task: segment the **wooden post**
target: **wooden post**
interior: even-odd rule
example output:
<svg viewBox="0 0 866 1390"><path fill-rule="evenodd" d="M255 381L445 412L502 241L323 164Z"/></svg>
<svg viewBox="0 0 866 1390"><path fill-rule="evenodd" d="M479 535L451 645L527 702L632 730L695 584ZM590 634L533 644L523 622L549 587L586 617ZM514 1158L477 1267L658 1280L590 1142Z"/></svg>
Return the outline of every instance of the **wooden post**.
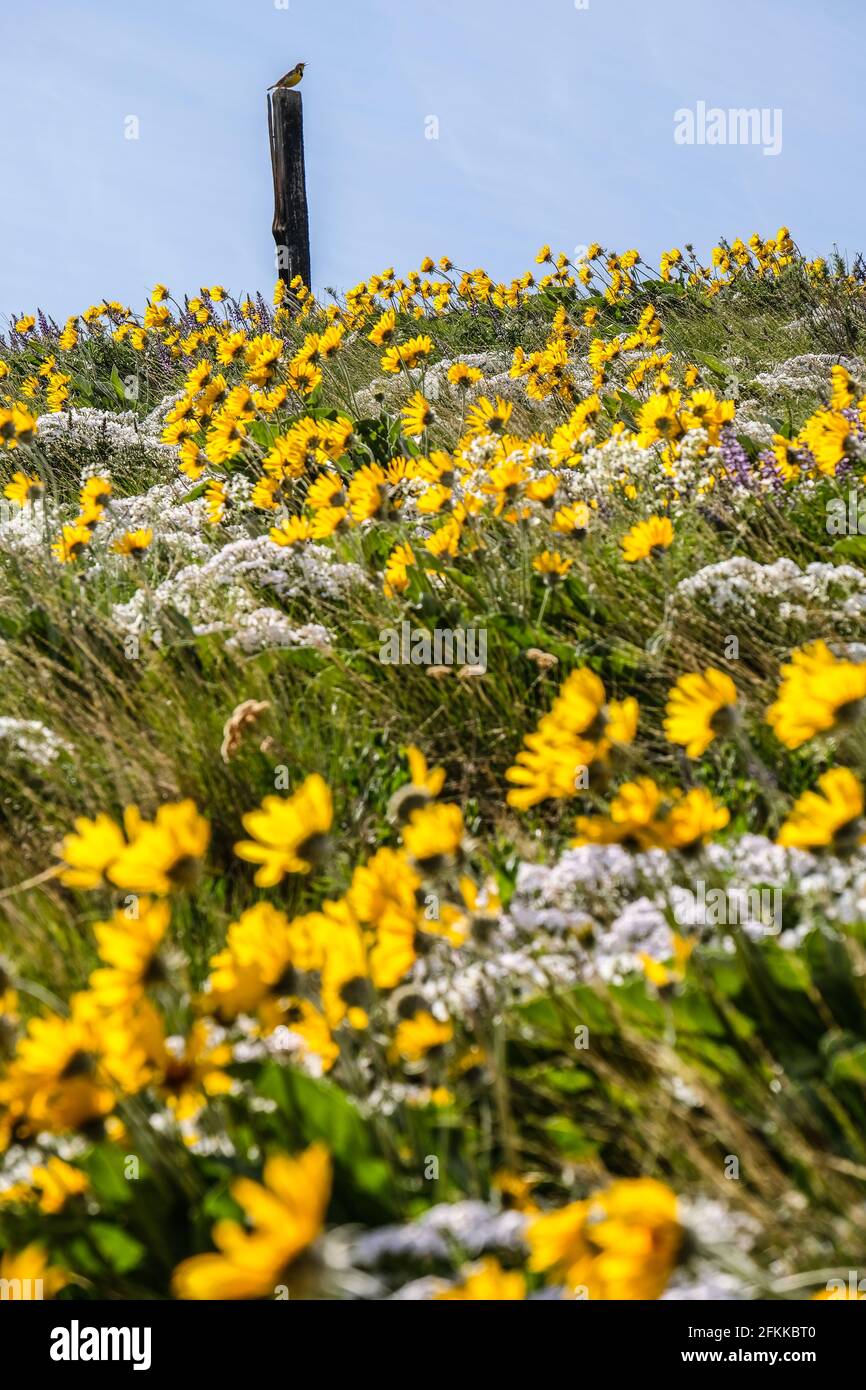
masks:
<svg viewBox="0 0 866 1390"><path fill-rule="evenodd" d="M295 276L300 276L307 288L311 283L311 271L309 225L305 177L302 98L297 90L277 88L268 99L269 134L274 186L274 215L272 228L277 250L277 265L280 278L288 285Z"/></svg>

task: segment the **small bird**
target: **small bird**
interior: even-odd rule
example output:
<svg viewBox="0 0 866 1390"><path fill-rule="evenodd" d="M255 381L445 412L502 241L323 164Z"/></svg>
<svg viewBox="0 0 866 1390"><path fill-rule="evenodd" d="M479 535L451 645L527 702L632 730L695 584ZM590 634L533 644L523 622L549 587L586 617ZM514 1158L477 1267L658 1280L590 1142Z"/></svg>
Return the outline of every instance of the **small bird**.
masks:
<svg viewBox="0 0 866 1390"><path fill-rule="evenodd" d="M306 63L300 62L277 82L266 90L270 91L277 88L288 89L296 87L301 81L303 77Z"/></svg>

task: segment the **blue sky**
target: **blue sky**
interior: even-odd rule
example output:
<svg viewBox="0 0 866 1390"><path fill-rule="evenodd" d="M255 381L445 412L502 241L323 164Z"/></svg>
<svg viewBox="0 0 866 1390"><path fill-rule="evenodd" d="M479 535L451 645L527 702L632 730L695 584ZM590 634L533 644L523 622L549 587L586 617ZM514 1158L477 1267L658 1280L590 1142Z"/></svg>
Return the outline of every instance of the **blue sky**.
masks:
<svg viewBox="0 0 866 1390"><path fill-rule="evenodd" d="M0 43L5 69L0 151L5 193L0 206L0 314L42 306L59 318L106 296L141 307L151 284L163 279L176 294L220 281L235 292L271 288L275 278L265 88L301 58L309 64L303 86L314 286L345 288L390 263L407 270L428 253L509 278L530 266L542 241L569 251L596 238L609 248L637 246L648 259L689 239L704 254L720 234L770 234L784 221L807 253L863 248L865 194L857 167L866 12L861 0L655 0L532 1L520 0L151 0L139 5L111 0L0 0ZM674 112L702 101L717 107L781 108L782 153L770 158L757 146L682 146L673 140ZM124 119L133 114L140 122L139 140L124 139ZM425 121L435 115L440 138L425 139Z"/></svg>

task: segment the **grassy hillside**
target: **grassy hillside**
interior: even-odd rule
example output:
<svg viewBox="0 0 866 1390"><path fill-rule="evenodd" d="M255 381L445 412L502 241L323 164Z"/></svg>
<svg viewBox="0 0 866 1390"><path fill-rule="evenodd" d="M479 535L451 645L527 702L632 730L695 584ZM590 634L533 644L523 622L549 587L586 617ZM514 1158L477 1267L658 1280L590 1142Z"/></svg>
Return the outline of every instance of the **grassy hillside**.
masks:
<svg viewBox="0 0 866 1390"><path fill-rule="evenodd" d="M866 581L857 489L866 458L866 293L861 262L805 261L784 228L774 238L667 252L659 268L593 246L577 264L543 247L532 270L508 286L431 259L402 279L391 268L324 305L297 284L241 301L215 286L181 300L157 285L142 314L108 300L59 325L39 313L14 316L0 342L0 659L0 1277L40 1277L60 1297L525 1298L814 1297L858 1264L866 1231L866 820L863 813Z"/></svg>

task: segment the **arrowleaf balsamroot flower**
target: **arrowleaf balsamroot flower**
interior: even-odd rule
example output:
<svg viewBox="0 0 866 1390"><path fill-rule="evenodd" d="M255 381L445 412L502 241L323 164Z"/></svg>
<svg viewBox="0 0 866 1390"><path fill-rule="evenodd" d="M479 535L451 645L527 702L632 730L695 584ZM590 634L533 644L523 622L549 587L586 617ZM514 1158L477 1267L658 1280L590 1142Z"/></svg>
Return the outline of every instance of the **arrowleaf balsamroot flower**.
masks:
<svg viewBox="0 0 866 1390"><path fill-rule="evenodd" d="M291 996L296 995L302 974L321 968L325 956L315 917L299 917L290 922L285 913L263 901L246 910L228 929L226 946L210 959L211 972L204 1003L224 1021L231 1021L240 1014L253 1014L268 997Z"/></svg>
<svg viewBox="0 0 866 1390"><path fill-rule="evenodd" d="M679 416L680 393L675 390L653 396L642 406L638 414L639 435L638 440L640 446L645 448L656 442L667 442L676 441L683 433L685 427Z"/></svg>
<svg viewBox="0 0 866 1390"><path fill-rule="evenodd" d="M593 1300L649 1300L661 1297L673 1270L682 1242L683 1232L678 1219L676 1195L663 1184L650 1178L617 1180L606 1190L588 1199L530 1219L527 1229L531 1271L545 1271L552 1282L563 1282L568 1292L580 1291Z"/></svg>
<svg viewBox="0 0 866 1390"><path fill-rule="evenodd" d="M228 1094L235 1084L224 1068L232 1062L232 1048L228 1042L220 1041L209 1019L199 1019L194 1023L185 1037L169 1039L159 1058L159 1074L155 1085L179 1124L194 1119L207 1104L208 1098Z"/></svg>
<svg viewBox="0 0 866 1390"><path fill-rule="evenodd" d="M86 512L90 509L99 509L99 515L111 496L114 487L109 479L98 475L95 475L87 479L80 491L79 501L82 512Z"/></svg>
<svg viewBox="0 0 866 1390"><path fill-rule="evenodd" d="M706 668L703 673L689 673L681 676L669 693L664 724L665 734L670 742L684 746L689 758L699 758L718 734L726 732L731 728L737 696L736 687L728 675L714 668Z"/></svg>
<svg viewBox="0 0 866 1390"><path fill-rule="evenodd" d="M372 927L376 932L376 942L371 952L370 963L372 977L378 988L393 988L416 960L415 939L419 916L418 893L421 887L421 878L411 865L404 851L381 847L368 863L355 869L348 898L359 921Z"/></svg>
<svg viewBox="0 0 866 1390"><path fill-rule="evenodd" d="M62 883L68 887L84 889L96 888L105 885L107 868L115 862L126 846L127 840L123 829L105 813L100 813L92 820L79 816L74 822L74 832L65 837L59 852L66 866L60 875Z"/></svg>
<svg viewBox="0 0 866 1390"><path fill-rule="evenodd" d="M402 825L409 820L413 812L427 805L439 795L445 782L445 769L441 767L429 767L422 751L414 745L409 745L405 751L409 768L410 780L396 791L389 802L388 813L390 819Z"/></svg>
<svg viewBox="0 0 866 1390"><path fill-rule="evenodd" d="M466 388L482 379L482 372L476 367L471 366L463 362L455 362L448 369L446 375L451 385L461 388Z"/></svg>
<svg viewBox="0 0 866 1390"><path fill-rule="evenodd" d="M694 788L684 795L678 788L666 793L649 778L641 777L634 782L623 784L611 802L609 817L578 816L575 823L577 834L572 843L576 846L592 843L602 844L619 843L641 849L657 848L686 851L709 839L729 822L729 810L721 805L703 788Z"/></svg>
<svg viewBox="0 0 866 1390"><path fill-rule="evenodd" d="M825 733L838 726L848 727L866 714L866 663L860 664L836 657L822 640L792 652L791 662L782 667L782 678L776 700L767 711L767 720L782 743L790 749L796 749L819 733Z"/></svg>
<svg viewBox="0 0 866 1390"><path fill-rule="evenodd" d="M383 591L387 597L391 598L407 589L410 583L410 569L416 566L416 558L410 544L402 543L394 547L386 560L384 574Z"/></svg>
<svg viewBox="0 0 866 1390"><path fill-rule="evenodd" d="M410 858L423 873L434 873L453 863L460 853L464 832L462 810L457 804L434 804L413 811L402 833L403 843Z"/></svg>
<svg viewBox="0 0 866 1390"><path fill-rule="evenodd" d="M192 799L160 806L153 823L145 821L136 807L126 807L122 827L102 812L93 821L81 816L74 822L75 833L65 836L60 852L65 865L60 876L66 887L95 888L110 883L134 893L150 893L160 897L190 882L211 837L208 822L200 816Z"/></svg>
<svg viewBox="0 0 866 1390"><path fill-rule="evenodd" d="M684 980L688 962L697 944L697 937L686 939L672 931L672 955L669 962L662 962L644 952L639 953L638 958L647 980L660 991Z"/></svg>
<svg viewBox="0 0 866 1390"><path fill-rule="evenodd" d="M655 555L658 550L670 548L674 538L673 526L669 518L653 516L646 520L638 523L628 531L621 541L623 557L629 564Z"/></svg>
<svg viewBox="0 0 866 1390"><path fill-rule="evenodd" d="M284 798L271 795L264 798L260 809L249 812L242 819L243 826L253 838L235 843L235 852L241 859L261 865L253 879L259 887L271 887L278 884L287 873L308 873L326 851L333 818L333 807L330 789L319 774L311 774L293 796Z"/></svg>
<svg viewBox="0 0 866 1390"><path fill-rule="evenodd" d="M486 433L503 434L511 418L514 406L498 395L493 403L487 397L481 396L467 414L466 427L470 434L482 434Z"/></svg>
<svg viewBox="0 0 866 1390"><path fill-rule="evenodd" d="M91 533L86 525L77 524L71 525L67 524L62 527L60 538L51 545L52 552L61 564L71 564L76 560L91 541Z"/></svg>
<svg viewBox="0 0 866 1390"><path fill-rule="evenodd" d="M710 839L716 831L724 828L730 820L730 813L727 807L719 804L705 788L699 787L691 790L676 800L664 820L659 823L660 844L663 848L684 851L690 850Z"/></svg>
<svg viewBox="0 0 866 1390"><path fill-rule="evenodd" d="M517 1301L526 1299L526 1280L521 1271L505 1271L494 1257L486 1257L471 1268L460 1283L434 1296L440 1301Z"/></svg>
<svg viewBox="0 0 866 1390"><path fill-rule="evenodd" d="M51 1155L44 1164L35 1166L30 1172L28 1184L22 1184L21 1189L15 1194L19 1200L33 1197L37 1198L40 1211L51 1216L63 1210L68 1200L87 1191L90 1184L86 1174L55 1155ZM10 1201L11 1195L8 1189L0 1195L0 1202Z"/></svg>
<svg viewBox="0 0 866 1390"><path fill-rule="evenodd" d="M393 1041L389 1050L389 1059L393 1064L400 1060L410 1063L420 1062L431 1053L440 1049L453 1038L453 1025L448 1021L437 1020L429 1011L423 1010L410 1018L402 1020L396 1028Z"/></svg>
<svg viewBox="0 0 866 1390"><path fill-rule="evenodd" d="M836 410L841 410L853 406L858 394L858 390L847 369L839 363L830 368L831 390L830 405Z"/></svg>
<svg viewBox="0 0 866 1390"><path fill-rule="evenodd" d="M219 525L223 519L228 500L228 494L225 482L214 480L208 484L204 494L206 515L209 523L213 525Z"/></svg>
<svg viewBox="0 0 866 1390"><path fill-rule="evenodd" d="M404 368L411 370L418 366L433 350L434 345L431 338L426 335L420 335L411 339L404 344L389 347L381 359L381 366L384 371L393 374L397 374Z"/></svg>
<svg viewBox="0 0 866 1390"><path fill-rule="evenodd" d="M610 803L609 816L577 816L575 823L577 834L571 844L578 846L589 843L604 844L616 843L633 844L642 849L658 846L659 835L656 819L664 800L665 794L650 777L641 777L632 782L624 783Z"/></svg>
<svg viewBox="0 0 866 1390"><path fill-rule="evenodd" d="M281 527L272 527L269 532L269 538L276 545L287 547L306 542L311 538L312 532L311 525L308 519L298 516L289 518Z"/></svg>
<svg viewBox="0 0 866 1390"><path fill-rule="evenodd" d="M112 544L111 549L114 553L127 556L140 556L151 544L153 540L153 530L149 528L141 528L131 532L127 532L117 541Z"/></svg>
<svg viewBox="0 0 866 1390"><path fill-rule="evenodd" d="M834 477L838 466L853 449L854 427L845 415L836 410L820 409L806 422L798 437L811 453L821 473Z"/></svg>
<svg viewBox="0 0 866 1390"><path fill-rule="evenodd" d="M353 1029L367 1028L370 993L366 941L349 897L336 900L325 900L320 913L310 914L310 924L324 950L321 997L328 1024L335 1029L345 1020Z"/></svg>
<svg viewBox="0 0 866 1390"><path fill-rule="evenodd" d="M551 585L567 576L574 562L572 558L565 558L557 551L545 550L533 559L532 564L533 569L540 575L546 584Z"/></svg>
<svg viewBox="0 0 866 1390"><path fill-rule="evenodd" d="M137 1004L147 985L160 978L156 957L160 945L169 925L171 909L165 900L151 900L143 896L137 902L137 917L131 918L126 908L117 909L111 921L96 923L93 928L101 959L107 967L93 971L89 982L90 988L106 1008L119 1008Z"/></svg>
<svg viewBox="0 0 866 1390"><path fill-rule="evenodd" d="M377 988L390 989L397 985L423 951L422 943L436 937L443 938L453 946L461 945L465 937L463 913L447 904L442 905L438 919L429 921L419 907L422 879L409 861L405 852L382 847L367 864L355 868L348 899L359 921L371 927L375 934L369 957L370 975Z"/></svg>
<svg viewBox="0 0 866 1390"><path fill-rule="evenodd" d="M420 391L412 396L402 409L404 433L412 437L418 437L433 423L434 413L432 407Z"/></svg>
<svg viewBox="0 0 866 1390"><path fill-rule="evenodd" d="M41 1297L51 1298L71 1281L67 1271L59 1267L50 1266L48 1254L40 1243L33 1242L17 1253L7 1249L0 1256L0 1283L5 1291L4 1296L12 1300L35 1298L32 1289L39 1288Z"/></svg>
<svg viewBox="0 0 866 1390"><path fill-rule="evenodd" d="M578 502L572 505L566 505L555 512L552 524L552 529L559 534L568 535L578 538L582 537L589 528L590 510L586 503Z"/></svg>
<svg viewBox="0 0 866 1390"><path fill-rule="evenodd" d="M849 768L839 767L828 771L818 778L819 791L806 791L797 800L793 809L779 831L778 843L783 846L804 849L832 848L836 853L843 854L866 842L866 821L863 816L864 798L862 784Z"/></svg>
<svg viewBox="0 0 866 1390"><path fill-rule="evenodd" d="M80 994L73 997L70 1016L63 1018L53 1014L31 1018L25 1035L19 1039L15 1055L0 1086L0 1106L8 1112L19 1133L34 1134L43 1130L59 1133L82 1128L102 1119L113 1110L116 1098L108 1076L100 1064L108 1040L97 1024L91 1002L86 995Z"/></svg>
<svg viewBox="0 0 866 1390"><path fill-rule="evenodd" d="M199 444L190 439L185 439L179 449L179 470L192 481L198 481L207 466L208 461Z"/></svg>
<svg viewBox="0 0 866 1390"><path fill-rule="evenodd" d="M431 799L438 796L444 786L446 775L444 767L429 767L425 757L419 748L414 745L408 745L405 751L410 775L410 785L415 788L422 788Z"/></svg>
<svg viewBox="0 0 866 1390"><path fill-rule="evenodd" d="M4 490L4 496L9 500L16 502L22 506L35 500L44 489L44 485L40 478L34 475L29 475L17 470Z"/></svg>
<svg viewBox="0 0 866 1390"><path fill-rule="evenodd" d="M385 347L391 342L396 331L396 313L392 310L386 310L381 316L368 334L368 340L378 347Z"/></svg>
<svg viewBox="0 0 866 1390"><path fill-rule="evenodd" d="M523 811L546 799L572 797L579 791L578 779L594 762L605 761L614 748L631 743L636 736L639 708L634 697L607 702L605 688L600 678L588 668L577 668L564 682L549 713L542 717L536 731L526 736L513 766L506 773L507 780L516 785L507 795L508 804Z"/></svg>
<svg viewBox="0 0 866 1390"><path fill-rule="evenodd" d="M211 1231L220 1253L196 1255L182 1262L174 1271L171 1288L177 1298L195 1300L273 1298L277 1284L292 1282L291 1267L322 1231L331 1189L331 1162L325 1147L316 1143L297 1157L275 1154L264 1164L262 1184L247 1178L236 1178L229 1189L232 1197L242 1209L251 1228L250 1232L237 1220L221 1219Z"/></svg>
<svg viewBox="0 0 866 1390"><path fill-rule="evenodd" d="M162 896L190 885L196 878L210 839L210 828L206 819L200 815L193 801L189 799L178 803L167 803L159 808L153 822L144 821L135 810L126 813L125 822L131 841L107 870L107 876L114 885L130 892Z"/></svg>
<svg viewBox="0 0 866 1390"><path fill-rule="evenodd" d="M772 450L776 467L784 483L798 480L804 464L802 448L797 447L796 443L779 434L774 434L772 442Z"/></svg>

